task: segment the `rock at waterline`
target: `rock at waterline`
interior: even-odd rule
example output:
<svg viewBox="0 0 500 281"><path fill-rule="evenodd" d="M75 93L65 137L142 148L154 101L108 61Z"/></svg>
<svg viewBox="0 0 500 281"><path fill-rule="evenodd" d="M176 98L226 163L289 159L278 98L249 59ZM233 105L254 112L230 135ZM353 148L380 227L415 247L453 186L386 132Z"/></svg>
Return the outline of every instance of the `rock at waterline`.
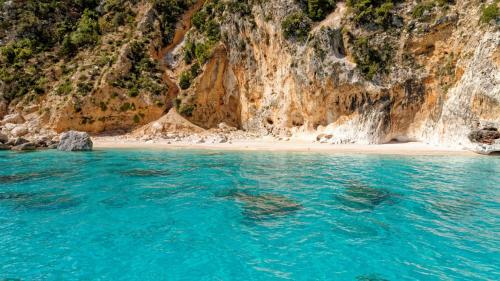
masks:
<svg viewBox="0 0 500 281"><path fill-rule="evenodd" d="M36 150L36 146L34 144L27 142L29 143L25 143L11 147L11 150L18 151L32 151Z"/></svg>
<svg viewBox="0 0 500 281"><path fill-rule="evenodd" d="M10 146L6 144L0 143L0 150L10 150L11 148Z"/></svg>
<svg viewBox="0 0 500 281"><path fill-rule="evenodd" d="M36 150L36 146L34 144L27 142L29 143L24 143L13 147L10 149L17 151L32 151Z"/></svg>
<svg viewBox="0 0 500 281"><path fill-rule="evenodd" d="M62 134L57 149L61 151L91 151L93 147L93 144L90 137L88 133L75 131L69 131Z"/></svg>

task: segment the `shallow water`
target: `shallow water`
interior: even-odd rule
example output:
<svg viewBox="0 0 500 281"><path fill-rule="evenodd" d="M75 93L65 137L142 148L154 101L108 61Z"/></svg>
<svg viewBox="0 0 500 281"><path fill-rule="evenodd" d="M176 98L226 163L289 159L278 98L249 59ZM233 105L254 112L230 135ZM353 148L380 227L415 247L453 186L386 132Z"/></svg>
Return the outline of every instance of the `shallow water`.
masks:
<svg viewBox="0 0 500 281"><path fill-rule="evenodd" d="M88 153L61 153L54 151L27 153L0 152L0 278L15 278L23 280L500 280L500 159L481 157L428 157L327 155L299 153L185 151L149 151L107 150Z"/></svg>

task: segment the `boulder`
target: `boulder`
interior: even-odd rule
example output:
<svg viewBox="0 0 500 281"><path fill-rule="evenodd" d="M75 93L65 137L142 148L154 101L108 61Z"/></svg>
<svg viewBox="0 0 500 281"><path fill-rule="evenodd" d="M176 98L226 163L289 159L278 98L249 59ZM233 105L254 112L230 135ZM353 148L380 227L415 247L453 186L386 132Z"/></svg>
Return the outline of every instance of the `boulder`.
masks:
<svg viewBox="0 0 500 281"><path fill-rule="evenodd" d="M316 141L320 142L321 143L326 143L330 141L333 137L333 135L331 134L320 134L316 137Z"/></svg>
<svg viewBox="0 0 500 281"><path fill-rule="evenodd" d="M24 126L17 126L19 127L15 127L11 132L13 136L17 137L21 137L27 134L28 133L28 129Z"/></svg>
<svg viewBox="0 0 500 281"><path fill-rule="evenodd" d="M6 115L1 123L4 124L10 123L15 124L21 124L25 122L25 120L22 116L22 115L18 113L16 113L12 114Z"/></svg>
<svg viewBox="0 0 500 281"><path fill-rule="evenodd" d="M26 143L12 147L11 149L17 151L31 151L36 150L36 146L32 143L28 143L30 142Z"/></svg>
<svg viewBox="0 0 500 281"><path fill-rule="evenodd" d="M10 146L6 144L0 143L0 150L10 150L11 148Z"/></svg>
<svg viewBox="0 0 500 281"><path fill-rule="evenodd" d="M497 128L493 127L485 127L485 128L478 130L472 131L469 135L468 137L471 142L491 145L498 139L500 139L500 133Z"/></svg>
<svg viewBox="0 0 500 281"><path fill-rule="evenodd" d="M7 143L8 141L8 136L4 134L0 133L0 143Z"/></svg>
<svg viewBox="0 0 500 281"><path fill-rule="evenodd" d="M485 155L489 155L496 154L500 153L500 139L497 139L496 141L491 144L475 144L475 146L473 146L471 150L476 153Z"/></svg>
<svg viewBox="0 0 500 281"><path fill-rule="evenodd" d="M93 144L90 137L88 133L75 131L69 131L62 134L57 149L63 151L91 151L93 147Z"/></svg>

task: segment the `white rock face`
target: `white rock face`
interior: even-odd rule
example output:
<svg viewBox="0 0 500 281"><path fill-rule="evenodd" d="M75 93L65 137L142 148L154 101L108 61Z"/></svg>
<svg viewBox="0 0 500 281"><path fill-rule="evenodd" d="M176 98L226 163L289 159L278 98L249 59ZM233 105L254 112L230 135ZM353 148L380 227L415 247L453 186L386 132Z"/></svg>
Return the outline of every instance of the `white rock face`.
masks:
<svg viewBox="0 0 500 281"><path fill-rule="evenodd" d="M444 103L441 117L427 138L431 142L437 144L455 145L469 147L473 146L467 138L468 134L480 124L486 122L494 124L496 128L500 128L500 76L499 65L495 64L493 57L500 44L500 32L488 32L483 37L475 51L471 60L462 78L454 88L450 89L448 96L450 97Z"/></svg>

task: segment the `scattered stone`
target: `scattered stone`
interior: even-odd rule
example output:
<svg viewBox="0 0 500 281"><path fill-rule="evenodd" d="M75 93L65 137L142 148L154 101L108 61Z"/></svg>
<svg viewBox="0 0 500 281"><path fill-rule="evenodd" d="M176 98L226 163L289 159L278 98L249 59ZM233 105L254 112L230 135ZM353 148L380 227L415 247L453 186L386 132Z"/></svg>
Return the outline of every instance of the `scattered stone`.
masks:
<svg viewBox="0 0 500 281"><path fill-rule="evenodd" d="M218 127L220 130L229 132L232 131L237 131L237 128L230 126L224 122L223 122L219 124Z"/></svg>
<svg viewBox="0 0 500 281"><path fill-rule="evenodd" d="M222 135L216 135L210 136L206 138L206 143L213 144L227 143L228 142L228 138L224 135L220 134Z"/></svg>
<svg viewBox="0 0 500 281"><path fill-rule="evenodd" d="M70 131L62 134L59 144L57 149L61 151L91 151L93 147L92 141L88 133L75 131Z"/></svg>
<svg viewBox="0 0 500 281"><path fill-rule="evenodd" d="M19 151L32 151L36 150L36 146L32 143L23 143L25 144L18 145L11 148L12 150Z"/></svg>
<svg viewBox="0 0 500 281"><path fill-rule="evenodd" d="M17 126L19 127L15 127L11 132L12 135L16 137L20 137L25 136L28 132L28 128L27 128L24 126Z"/></svg>
<svg viewBox="0 0 500 281"><path fill-rule="evenodd" d="M329 134L319 134L316 138L317 141L321 143L326 143L333 138L333 135Z"/></svg>
<svg viewBox="0 0 500 281"><path fill-rule="evenodd" d="M25 120L19 113L16 113L12 114L6 115L1 123L4 124L10 123L13 124L21 124L25 122Z"/></svg>
<svg viewBox="0 0 500 281"><path fill-rule="evenodd" d="M468 137L471 142L491 145L496 141L494 140L500 139L500 133L497 128L493 127L485 127L485 128L478 130L472 131L469 135Z"/></svg>
<svg viewBox="0 0 500 281"><path fill-rule="evenodd" d="M19 138L12 139L10 140L5 144L13 146L18 146L25 143L28 143L29 141L23 138L17 137Z"/></svg>

